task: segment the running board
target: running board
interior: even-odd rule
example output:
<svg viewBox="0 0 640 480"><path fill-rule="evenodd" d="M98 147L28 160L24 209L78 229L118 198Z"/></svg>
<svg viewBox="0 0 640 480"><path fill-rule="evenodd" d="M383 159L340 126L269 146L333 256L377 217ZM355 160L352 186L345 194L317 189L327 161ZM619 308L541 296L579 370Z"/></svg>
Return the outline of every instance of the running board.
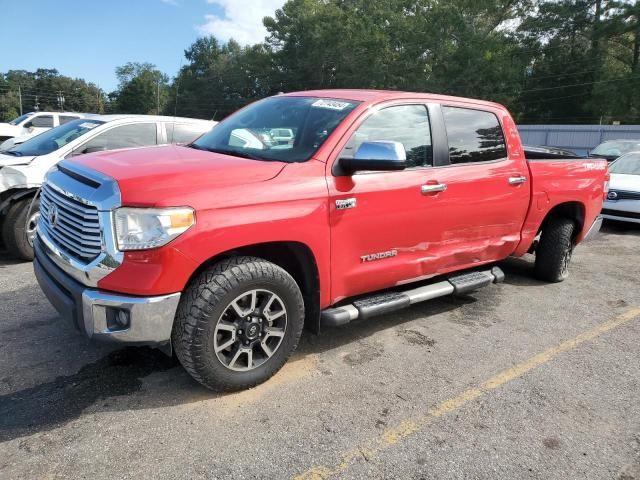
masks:
<svg viewBox="0 0 640 480"><path fill-rule="evenodd" d="M365 319L392 312L408 307L413 304L452 294L457 295L465 294L494 283L501 283L504 279L504 272L498 267L494 267L490 270L470 272L448 276L446 280L402 292L391 292L376 294L355 301L351 304L323 310L321 318L323 326L334 327L344 325L358 318Z"/></svg>

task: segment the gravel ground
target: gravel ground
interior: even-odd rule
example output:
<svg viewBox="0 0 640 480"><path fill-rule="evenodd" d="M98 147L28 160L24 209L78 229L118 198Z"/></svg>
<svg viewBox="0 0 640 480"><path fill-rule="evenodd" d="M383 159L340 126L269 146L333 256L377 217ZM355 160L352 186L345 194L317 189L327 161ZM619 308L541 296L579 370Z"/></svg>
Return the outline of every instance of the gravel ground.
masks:
<svg viewBox="0 0 640 480"><path fill-rule="evenodd" d="M442 298L395 314L304 337L298 352L279 374L265 384L249 391L224 395L211 393L194 382L176 362L157 351L141 348L119 349L89 343L58 317L37 286L31 265L0 257L0 478L293 478L533 478L596 478L640 479L640 284L640 227L608 224L595 240L576 250L570 278L562 284L546 285L531 279L532 258L510 259L502 264L507 281L462 298Z"/></svg>

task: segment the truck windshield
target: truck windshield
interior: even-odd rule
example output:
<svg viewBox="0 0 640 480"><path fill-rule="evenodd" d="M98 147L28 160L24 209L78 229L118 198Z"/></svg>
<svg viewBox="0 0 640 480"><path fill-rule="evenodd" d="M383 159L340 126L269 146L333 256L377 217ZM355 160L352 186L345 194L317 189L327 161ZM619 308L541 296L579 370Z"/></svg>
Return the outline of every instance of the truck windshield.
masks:
<svg viewBox="0 0 640 480"><path fill-rule="evenodd" d="M610 173L621 174L636 175L640 175L640 152L632 153L621 157L610 165L609 169Z"/></svg>
<svg viewBox="0 0 640 480"><path fill-rule="evenodd" d="M96 127L104 123L103 121L82 119L78 119L47 131L11 148L5 152L15 156L38 156L47 154L57 150L90 131Z"/></svg>
<svg viewBox="0 0 640 480"><path fill-rule="evenodd" d="M232 115L220 123L212 130L191 144L192 148L259 160L290 162L305 162L313 155L332 132L360 102L321 98L284 96L275 96L255 103Z"/></svg>

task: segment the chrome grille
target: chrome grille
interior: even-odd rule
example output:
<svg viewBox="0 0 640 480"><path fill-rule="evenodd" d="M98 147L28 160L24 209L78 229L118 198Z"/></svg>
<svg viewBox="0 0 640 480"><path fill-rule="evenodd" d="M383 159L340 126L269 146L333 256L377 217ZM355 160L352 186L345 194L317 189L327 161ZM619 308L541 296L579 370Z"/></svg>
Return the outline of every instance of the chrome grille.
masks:
<svg viewBox="0 0 640 480"><path fill-rule="evenodd" d="M88 263L97 257L100 253L102 248L101 233L98 211L96 207L81 202L55 189L49 184L45 183L41 192L41 210L40 225L59 249L79 260Z"/></svg>

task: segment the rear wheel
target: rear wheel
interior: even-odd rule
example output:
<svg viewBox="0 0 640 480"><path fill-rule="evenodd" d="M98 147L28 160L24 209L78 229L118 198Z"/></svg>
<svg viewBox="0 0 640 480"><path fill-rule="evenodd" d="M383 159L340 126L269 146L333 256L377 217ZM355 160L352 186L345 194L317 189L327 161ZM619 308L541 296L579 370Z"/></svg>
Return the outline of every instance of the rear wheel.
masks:
<svg viewBox="0 0 640 480"><path fill-rule="evenodd" d="M7 250L11 255L23 260L29 261L33 260L34 256L33 242L36 232L37 222L40 215L40 204L39 199L35 200L30 213L29 211L33 198L29 197L20 200L11 205L7 213L2 226L2 236L3 242Z"/></svg>
<svg viewBox="0 0 640 480"><path fill-rule="evenodd" d="M535 270L535 275L538 279L549 282L560 282L566 279L569 273L569 266L574 247L573 241L574 235L575 225L572 220L562 217L554 217L545 222L542 231L540 241L536 249Z"/></svg>
<svg viewBox="0 0 640 480"><path fill-rule="evenodd" d="M220 262L201 273L186 290L181 301L174 326L172 341L178 358L186 370L198 381L208 388L219 391L249 388L267 380L280 369L297 346L304 322L304 306L301 293L293 278L283 269L274 264L255 257L240 257Z"/></svg>

